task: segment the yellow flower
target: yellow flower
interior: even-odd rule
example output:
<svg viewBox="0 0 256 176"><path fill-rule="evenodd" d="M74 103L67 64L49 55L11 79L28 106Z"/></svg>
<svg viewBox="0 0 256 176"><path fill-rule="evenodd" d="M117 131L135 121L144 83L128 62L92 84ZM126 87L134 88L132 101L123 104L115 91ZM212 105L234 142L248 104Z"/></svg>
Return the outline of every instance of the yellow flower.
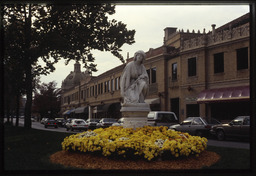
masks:
<svg viewBox="0 0 256 176"><path fill-rule="evenodd" d="M175 157L184 156L189 156L189 154L198 154L205 150L207 146L207 139L196 136L192 136L187 133L184 133L170 130L166 127L142 127L135 130L131 128L115 127L104 128L100 128L93 131L89 131L81 133L71 135L65 138L61 144L62 150L78 150L82 152L92 151L91 152L97 151L101 151L103 156L108 156L114 153L124 156L127 150L134 151L132 155L137 155L144 156L149 161L156 157L160 155L165 151L170 151Z"/></svg>

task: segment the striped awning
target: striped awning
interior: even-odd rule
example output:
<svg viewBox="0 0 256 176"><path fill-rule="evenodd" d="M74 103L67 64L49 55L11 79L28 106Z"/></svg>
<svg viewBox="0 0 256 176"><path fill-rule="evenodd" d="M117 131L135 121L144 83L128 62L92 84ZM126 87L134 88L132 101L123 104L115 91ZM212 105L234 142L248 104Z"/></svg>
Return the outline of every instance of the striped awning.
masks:
<svg viewBox="0 0 256 176"><path fill-rule="evenodd" d="M233 87L214 89L207 89L199 93L197 100L198 103L203 103L220 102L226 101L230 102L235 101L240 101L249 100L250 96L250 90L249 86L241 86L239 87Z"/></svg>

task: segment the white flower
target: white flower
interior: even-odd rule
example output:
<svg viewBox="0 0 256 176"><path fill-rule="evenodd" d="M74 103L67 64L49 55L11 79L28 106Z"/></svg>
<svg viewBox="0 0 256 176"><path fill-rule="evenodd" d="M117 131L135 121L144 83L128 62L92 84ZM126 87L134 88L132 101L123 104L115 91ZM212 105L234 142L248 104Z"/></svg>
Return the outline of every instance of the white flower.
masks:
<svg viewBox="0 0 256 176"><path fill-rule="evenodd" d="M97 133L96 133L92 131L88 131L86 132L81 134L78 138L86 137L97 136Z"/></svg>
<svg viewBox="0 0 256 176"><path fill-rule="evenodd" d="M159 147L160 148L162 148L165 141L166 140L161 139L157 139L155 142L155 145Z"/></svg>
<svg viewBox="0 0 256 176"><path fill-rule="evenodd" d="M130 139L126 137L122 137L117 140L121 141L128 140Z"/></svg>

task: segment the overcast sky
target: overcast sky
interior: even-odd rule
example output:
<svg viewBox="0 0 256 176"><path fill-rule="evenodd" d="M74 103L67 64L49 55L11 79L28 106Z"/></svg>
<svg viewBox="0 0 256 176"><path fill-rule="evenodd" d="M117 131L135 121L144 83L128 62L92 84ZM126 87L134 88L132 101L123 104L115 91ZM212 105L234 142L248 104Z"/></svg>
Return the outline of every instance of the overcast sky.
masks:
<svg viewBox="0 0 256 176"><path fill-rule="evenodd" d="M217 28L249 12L249 5L197 5L193 6L185 5L180 6L168 5L117 5L115 14L108 17L111 19L115 19L122 22L127 25L128 30L136 29L135 38L135 43L131 45L123 45L122 50L122 55L126 60L128 51L131 58L137 50L142 50L146 52L151 48L157 48L163 45L164 29L167 27L176 27L178 31L182 29L185 31L191 31L193 30L203 32L204 27L207 32L211 31L211 25L215 23ZM121 64L121 61L110 53L104 52L94 51L95 61L98 71L93 73L93 77L105 72ZM57 83L57 87L60 88L62 82L70 72L74 70L74 62L70 62L69 65L65 65L64 61L60 60L56 65L56 70L52 73L46 76L41 76L41 82L48 83L55 80ZM85 70L81 65L81 70L85 72Z"/></svg>

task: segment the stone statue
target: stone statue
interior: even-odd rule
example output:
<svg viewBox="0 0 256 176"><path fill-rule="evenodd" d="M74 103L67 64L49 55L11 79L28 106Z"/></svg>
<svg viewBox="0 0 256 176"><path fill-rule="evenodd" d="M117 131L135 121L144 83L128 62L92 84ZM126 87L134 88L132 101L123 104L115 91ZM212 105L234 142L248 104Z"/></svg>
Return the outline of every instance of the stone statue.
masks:
<svg viewBox="0 0 256 176"><path fill-rule="evenodd" d="M134 56L134 60L126 65L126 66L121 77L120 83L121 93L122 98L123 96L124 101L122 105L124 106L128 104L146 103L144 101L146 96L148 92L148 88L149 80L148 75L144 66L143 63L145 59L145 53L141 50L136 52Z"/></svg>
<svg viewBox="0 0 256 176"><path fill-rule="evenodd" d="M148 75L144 66L143 63L146 57L145 58L145 53L142 51L137 51L134 56L134 60L133 61L128 63L124 69L120 80L121 96L122 96L124 101L121 105L122 106L120 110L122 114L123 120L123 127L128 128L132 128L136 129L138 127L142 127L147 125L147 114L149 113L150 109L150 108L149 104L145 103L145 98L148 92L148 88L149 80Z"/></svg>

